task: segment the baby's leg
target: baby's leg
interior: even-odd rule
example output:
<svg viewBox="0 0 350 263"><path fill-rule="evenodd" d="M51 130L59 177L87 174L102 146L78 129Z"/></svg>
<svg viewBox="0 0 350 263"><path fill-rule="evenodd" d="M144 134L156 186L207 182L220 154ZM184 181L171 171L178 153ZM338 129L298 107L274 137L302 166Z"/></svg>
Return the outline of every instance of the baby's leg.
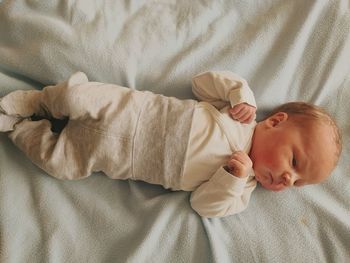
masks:
<svg viewBox="0 0 350 263"><path fill-rule="evenodd" d="M66 81L53 86L48 86L41 90L18 90L10 93L0 99L0 111L4 114L25 118L35 115L49 118L53 117L59 119L69 115L70 107L77 99L73 98L70 98L71 94L69 94L71 90L75 88L77 85L87 83L88 79L84 73L79 72L73 75ZM80 88L78 94L74 94L75 96L86 97L84 90L84 88Z"/></svg>
<svg viewBox="0 0 350 263"><path fill-rule="evenodd" d="M47 120L33 121L26 119L16 125L14 131L9 133L9 137L19 149L21 149L29 158L32 162L51 175L60 179L77 179L89 176L92 172L93 167L87 156L91 154L84 148L84 144L80 143L84 138L81 138L81 131L72 129L69 124L67 126L60 134L51 132L51 123ZM80 140L76 139L80 136Z"/></svg>
<svg viewBox="0 0 350 263"><path fill-rule="evenodd" d="M0 132L6 132L11 131L15 128L13 127L22 120L22 118L14 116L10 116L5 114L0 113Z"/></svg>
<svg viewBox="0 0 350 263"><path fill-rule="evenodd" d="M15 116L25 118L32 116L33 114L37 114L43 116L44 114L43 108L41 108L42 91L36 90L19 90L12 92L1 98L0 103L0 108L2 113L11 116Z"/></svg>
<svg viewBox="0 0 350 263"><path fill-rule="evenodd" d="M11 93L0 99L0 132L5 132L12 131L15 125L24 119L31 116L36 112L39 113L41 108L39 107L40 103L38 102L40 95L40 91L36 90L32 90L26 91L19 90ZM43 113L40 115L44 115Z"/></svg>
<svg viewBox="0 0 350 263"><path fill-rule="evenodd" d="M21 91L5 96L0 102L0 106L8 116L20 116L25 119L14 126L14 131L8 135L16 145L37 165L55 177L65 179L75 179L88 176L93 171L106 171L110 174L116 173L112 167L114 162L107 162L113 154L113 143L109 142L108 138L118 138L123 141L131 139L134 134L144 97L141 93L114 85L92 82L88 82L86 77L82 72L74 75L67 82L52 86L45 87L42 91ZM27 118L33 114L50 119L68 119L68 123L59 134L51 132L51 123L47 120L31 121L38 118ZM125 143L129 147L124 147L125 152L131 151L131 144ZM127 163L124 170L128 170L131 164ZM119 124L122 119L124 124ZM114 131L119 131L115 135ZM119 130L122 125L123 129Z"/></svg>

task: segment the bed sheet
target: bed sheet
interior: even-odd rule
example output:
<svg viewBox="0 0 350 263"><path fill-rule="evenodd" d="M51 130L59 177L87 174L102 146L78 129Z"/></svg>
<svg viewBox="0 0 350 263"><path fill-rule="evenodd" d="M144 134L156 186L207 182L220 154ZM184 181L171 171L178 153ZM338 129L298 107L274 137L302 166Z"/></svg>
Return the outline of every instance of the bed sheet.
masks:
<svg viewBox="0 0 350 263"><path fill-rule="evenodd" d="M260 118L271 108L281 103L294 100L303 100L323 106L335 117L343 133L343 153L339 164L330 179L323 184L275 193L266 191L259 186L254 192L247 210L237 215L219 219L200 218L189 206L189 193L168 191L160 187L140 182L112 180L98 173L86 179L74 182L56 180L34 166L8 139L5 134L0 135L0 262L278 262L348 262L350 255L350 194L349 159L350 67L350 13L349 1L302 1L258 1L206 0L178 1L164 0L136 1L50 0L46 1L2 0L0 4L0 95L19 89L37 89L63 80L76 71L84 71L91 80L113 83L140 90L147 90L180 98L193 98L190 87L192 76L205 70L231 70L246 78L255 92Z"/></svg>

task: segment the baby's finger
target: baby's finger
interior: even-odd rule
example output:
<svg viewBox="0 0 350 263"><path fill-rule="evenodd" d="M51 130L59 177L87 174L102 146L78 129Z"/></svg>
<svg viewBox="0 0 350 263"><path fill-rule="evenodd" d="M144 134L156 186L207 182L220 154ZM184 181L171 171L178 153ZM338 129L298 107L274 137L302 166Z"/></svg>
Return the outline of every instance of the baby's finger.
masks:
<svg viewBox="0 0 350 263"><path fill-rule="evenodd" d="M245 176L247 172L247 168L239 161L234 159L231 159L228 163L227 165L230 171L230 173L238 177L241 177Z"/></svg>
<svg viewBox="0 0 350 263"><path fill-rule="evenodd" d="M239 113L239 112L245 108L245 105L243 104L240 104L236 105L229 109L230 114L235 115Z"/></svg>
<svg viewBox="0 0 350 263"><path fill-rule="evenodd" d="M250 113L247 117L247 118L241 120L242 123L247 124L251 123L254 119L255 118L255 114L254 113Z"/></svg>
<svg viewBox="0 0 350 263"><path fill-rule="evenodd" d="M251 113L248 109L246 109L241 111L240 111L238 115L237 114L236 119L240 121L241 122L242 122L250 117Z"/></svg>
<svg viewBox="0 0 350 263"><path fill-rule="evenodd" d="M239 151L236 151L231 157L231 159L239 161L242 163L244 163L244 158L243 154Z"/></svg>
<svg viewBox="0 0 350 263"><path fill-rule="evenodd" d="M227 165L231 170L238 169L242 169L244 165L239 160L235 159L232 159L228 161Z"/></svg>
<svg viewBox="0 0 350 263"><path fill-rule="evenodd" d="M231 159L236 160L243 164L243 165L251 167L252 166L252 162L250 158L245 152L241 151L237 151L232 154Z"/></svg>

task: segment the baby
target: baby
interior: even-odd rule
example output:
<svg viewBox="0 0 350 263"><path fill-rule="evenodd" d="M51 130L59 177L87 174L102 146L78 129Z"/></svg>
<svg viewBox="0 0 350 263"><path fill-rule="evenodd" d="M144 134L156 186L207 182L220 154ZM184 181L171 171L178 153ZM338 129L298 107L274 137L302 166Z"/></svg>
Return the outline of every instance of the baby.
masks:
<svg viewBox="0 0 350 263"><path fill-rule="evenodd" d="M335 123L327 113L315 106L299 102L285 104L276 109L263 121L255 123L256 104L253 94L245 80L233 73L216 71L199 74L192 79L193 92L200 101L190 100L181 100L156 94L146 91L138 91L111 84L89 82L85 74L80 72L73 75L65 82L39 90L15 91L2 98L0 102L0 130L8 133L10 139L37 165L51 175L60 179L78 179L86 177L92 173L101 171L113 179L124 179L141 180L175 190L191 191L191 206L203 217L220 217L239 213L247 207L251 194L258 182L267 190L280 191L289 187L320 183L328 177L335 166L341 151L340 133ZM66 120L66 124L60 131L56 131L51 122L55 119Z"/></svg>

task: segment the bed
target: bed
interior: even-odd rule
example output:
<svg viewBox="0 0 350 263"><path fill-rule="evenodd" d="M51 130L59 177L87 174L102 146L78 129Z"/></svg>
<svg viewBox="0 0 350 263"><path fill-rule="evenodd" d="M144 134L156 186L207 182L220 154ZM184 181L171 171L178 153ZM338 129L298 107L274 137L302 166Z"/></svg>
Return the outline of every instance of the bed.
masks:
<svg viewBox="0 0 350 263"><path fill-rule="evenodd" d="M302 100L323 106L334 116L343 133L343 151L339 164L329 179L322 184L275 193L257 187L246 210L240 214L223 218L201 218L190 208L188 192L172 192L161 187L140 182L112 180L102 174L97 173L81 181L61 181L49 176L32 164L10 141L5 134L0 134L0 262L246 262L349 262L350 258L350 128L349 123L350 103L350 9L348 0L288 1L283 0L269 1L196 0L190 1L159 0L141 1L46 0L2 0L0 6L0 97L16 89L41 89L46 85L62 81L76 71L84 71L91 80L112 83L180 98L194 98L191 92L191 77L200 72L211 70L228 70L238 73L248 81L256 96L259 120L274 106L287 101Z"/></svg>

